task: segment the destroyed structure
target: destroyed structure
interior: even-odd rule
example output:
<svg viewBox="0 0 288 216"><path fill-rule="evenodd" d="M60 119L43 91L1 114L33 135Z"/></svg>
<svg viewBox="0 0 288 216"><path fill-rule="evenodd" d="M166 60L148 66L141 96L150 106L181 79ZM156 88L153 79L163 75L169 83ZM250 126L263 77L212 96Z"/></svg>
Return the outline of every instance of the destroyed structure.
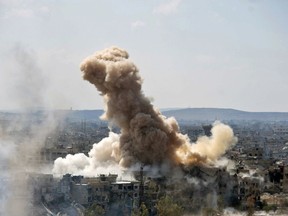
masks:
<svg viewBox="0 0 288 216"><path fill-rule="evenodd" d="M266 134L259 140L260 132L256 130L252 132L244 128L236 146L237 139L240 129L234 126L235 133L229 125L216 121L213 125L207 124L196 127L196 134L190 129L185 128L188 133L182 133L176 119L163 116L160 111L154 108L149 99L143 93L141 89L142 79L139 74L137 67L129 60L129 54L116 46L97 53L85 59L81 65L84 79L94 85L103 97L106 104L105 111L102 118L109 121L118 128L117 134L104 128L108 134L99 140L93 139L95 135L87 136L87 124L81 123L82 133L77 132L73 140L71 134L58 134L56 147L52 136L46 139L47 146L34 154L23 156L25 160L48 163L54 159L53 174L64 175L58 179L49 174L29 174L27 182L28 188L33 191L33 205L37 206L48 215L81 215L92 206L96 205L102 209L106 215L130 215L144 203L150 215L157 215L157 204L161 197L169 196L187 213L198 213L207 209L212 209L221 213L225 207L233 207L240 210L261 209L266 205L276 204L282 207L288 203L284 195L287 191L287 130L283 128L273 130L272 135L267 128L263 130ZM124 168L133 174L134 180L117 179L117 174L105 175L97 172L97 168L101 167L107 170L109 166ZM276 136L281 136L281 144L276 140ZM30 195L21 195L17 197L26 198ZM279 159L277 164L274 159L277 155Z"/></svg>
<svg viewBox="0 0 288 216"><path fill-rule="evenodd" d="M131 215L133 211L138 209L143 202L152 216L157 214L156 205L160 198L166 196L172 197L174 201L180 205L188 213L198 213L205 209L216 209L220 211L227 207L233 207L239 210L247 210L252 203L253 208L258 209L263 209L264 205L270 205L285 206L287 203L287 197L282 195L287 193L288 183L288 167L279 165L277 169L262 171L252 171L246 168L241 164L237 164L236 168L228 171L225 167L220 168L199 166L195 166L186 170L183 176L175 177L171 178L163 176L150 176L143 169L134 173L136 180L130 181L117 179L118 175L110 174L107 175L101 174L96 177L86 177L68 174L65 175L60 178L54 178L49 174L35 174L31 175L32 182L31 187L34 187L34 201L39 205L44 205L47 211L55 215L62 212L58 204L65 203L72 203L73 207L83 212L93 204L97 204L105 211L105 215Z"/></svg>

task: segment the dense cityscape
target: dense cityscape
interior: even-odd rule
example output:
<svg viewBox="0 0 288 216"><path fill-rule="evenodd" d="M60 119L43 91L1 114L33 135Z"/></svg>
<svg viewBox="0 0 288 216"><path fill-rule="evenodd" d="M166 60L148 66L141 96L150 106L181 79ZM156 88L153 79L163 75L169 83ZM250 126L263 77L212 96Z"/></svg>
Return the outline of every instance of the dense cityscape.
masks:
<svg viewBox="0 0 288 216"><path fill-rule="evenodd" d="M104 100L104 111L48 110L38 108L12 112L0 112L1 152L0 162L2 170L0 175L1 215L14 216L22 215L75 216L80 215L135 216L222 215L256 215L287 214L288 202L287 198L288 188L288 126L286 113L251 113L228 109L170 109L163 113L153 106L150 98L146 97L142 90L142 79L137 68L129 58L127 51L117 47L110 47L87 57L80 65L83 78L96 88Z"/></svg>
<svg viewBox="0 0 288 216"><path fill-rule="evenodd" d="M41 127L48 117L41 112L35 112L28 115L9 113L1 113L1 140L21 143L13 151L17 149L25 139L29 139L41 146L21 155L25 169L11 171L13 160L2 159L1 166L4 171L1 177L1 195L2 211L6 211L11 199L15 199L19 203L23 203L23 208L28 208L31 215L169 215L169 210L171 215L227 215L240 214L260 215L265 213L283 215L287 214L288 201L287 197L288 189L288 129L287 121L238 121L232 120L225 122L231 126L238 140L237 144L228 150L218 165L209 166L204 164L198 164L192 167L182 167L177 174L160 176L147 171L145 167L139 166L133 170L129 170L130 175L124 175L117 173L95 173L95 176L86 176L69 173L58 175L50 172L55 160L60 157L64 158L68 155L81 152L88 156L90 150L93 144L99 142L112 131L119 132L118 127L111 128L106 122L95 119L79 119L72 115L73 111L64 111L52 116L59 118L54 125L54 129L47 132L44 137L35 137L35 128ZM212 121L198 122L186 121L180 124L181 133L189 135L190 141L195 142L201 136L211 136ZM23 186L23 181L26 189L17 188Z"/></svg>
<svg viewBox="0 0 288 216"><path fill-rule="evenodd" d="M288 103L285 99L288 91L288 33L287 28L288 12L288 1L228 0L217 1L213 0L190 1L178 0L132 1L96 1L0 0L0 216L255 216L288 216Z"/></svg>

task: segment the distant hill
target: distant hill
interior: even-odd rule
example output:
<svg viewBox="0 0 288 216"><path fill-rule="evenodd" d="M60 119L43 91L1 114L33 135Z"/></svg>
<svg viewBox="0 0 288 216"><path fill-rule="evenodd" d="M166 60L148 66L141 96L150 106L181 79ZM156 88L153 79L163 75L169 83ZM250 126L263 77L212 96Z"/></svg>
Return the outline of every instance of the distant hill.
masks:
<svg viewBox="0 0 288 216"><path fill-rule="evenodd" d="M100 117L104 112L104 110L71 110L67 115L66 113L67 117L68 117L74 120L78 120L79 121L83 120L90 121L100 121Z"/></svg>
<svg viewBox="0 0 288 216"><path fill-rule="evenodd" d="M195 121L213 121L217 120L226 121L233 121L231 120L240 121L288 121L288 112L247 112L233 109L211 108L187 108L183 109L179 108L178 109L172 108L174 109L165 109L161 110L162 114L167 117L171 117L174 116L179 122L184 121L184 122ZM98 118L105 112L102 110L57 110L53 112L58 116L65 116L73 121L83 121L81 120L90 121L102 121ZM8 112L10 111L2 112L0 110L0 117L7 116L5 117L18 115L22 112ZM46 112L39 111L28 113L34 117L34 118L40 114Z"/></svg>
<svg viewBox="0 0 288 216"><path fill-rule="evenodd" d="M100 116L105 112L102 110L41 110L23 111L20 110L16 111L0 111L0 120L7 119L27 119L25 120L32 119L45 119L50 115L57 119L68 119L71 121L76 121L74 122L86 120L87 121L100 122Z"/></svg>
<svg viewBox="0 0 288 216"><path fill-rule="evenodd" d="M233 109L213 108L187 108L183 109L179 108L178 109L172 108L174 109L167 109L161 110L162 114L167 117L171 117L173 116L179 121L213 121L218 120L225 121L229 121L233 120L238 121L288 121L288 112L247 112ZM104 112L103 110L81 110L77 111L70 111L68 116L74 119L98 120L99 118Z"/></svg>
<svg viewBox="0 0 288 216"><path fill-rule="evenodd" d="M187 109L182 109L166 111L162 112L162 114L168 117L173 116L179 121L212 121L216 120L229 121L233 120L244 121L254 121L252 120L259 121L288 121L288 112L247 112L233 109L211 108L185 108Z"/></svg>

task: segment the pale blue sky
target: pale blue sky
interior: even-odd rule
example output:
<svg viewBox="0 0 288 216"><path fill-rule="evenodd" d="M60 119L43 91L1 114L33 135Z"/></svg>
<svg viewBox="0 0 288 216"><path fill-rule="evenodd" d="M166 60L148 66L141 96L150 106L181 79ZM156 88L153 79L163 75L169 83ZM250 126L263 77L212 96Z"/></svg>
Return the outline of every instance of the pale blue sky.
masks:
<svg viewBox="0 0 288 216"><path fill-rule="evenodd" d="M41 106L66 109L103 109L102 99L95 88L87 82L82 80L79 65L82 59L98 50L115 45L127 50L131 58L138 67L144 80L143 89L146 96L153 98L153 104L159 108L178 107L209 107L232 108L250 111L288 111L288 1L282 0L140 0L0 0L0 109L13 109L21 107Z"/></svg>

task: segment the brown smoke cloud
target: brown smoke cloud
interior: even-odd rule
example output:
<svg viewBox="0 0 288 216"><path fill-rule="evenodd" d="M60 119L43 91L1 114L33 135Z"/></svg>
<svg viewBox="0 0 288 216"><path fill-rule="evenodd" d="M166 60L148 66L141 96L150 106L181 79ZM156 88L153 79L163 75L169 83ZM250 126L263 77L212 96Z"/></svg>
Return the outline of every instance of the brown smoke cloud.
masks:
<svg viewBox="0 0 288 216"><path fill-rule="evenodd" d="M104 114L102 118L112 122L121 128L120 140L119 141L120 165L124 167L129 167L136 163L141 163L145 165L159 165L164 162L168 162L172 165L184 164L189 166L195 163L205 163L214 161L225 153L228 148L236 142L232 129L228 126L220 123L215 123L213 128L211 137L201 137L196 144L191 144L187 136L180 133L178 124L174 118L166 118L158 111L154 109L149 99L142 93L142 79L137 68L131 60L130 62L128 53L124 50L117 47L111 47L88 57L81 64L80 68L83 73L83 78L95 86L104 98L106 106Z"/></svg>
<svg viewBox="0 0 288 216"><path fill-rule="evenodd" d="M120 167L131 168L136 167L140 164L149 167L159 167L163 172L167 173L167 167L190 166L197 164L214 164L237 140L234 136L233 131L230 127L219 122L215 122L212 129L212 135L209 137L204 136L199 138L196 143L191 143L188 136L180 133L178 124L174 118L167 118L161 114L158 110L154 109L150 101L142 92L142 81L137 68L131 60L130 62L128 53L124 50L116 47L113 47L96 53L88 57L82 62L80 67L83 74L83 78L95 86L103 97L105 102L105 112L102 118L111 122L116 125L121 129L120 134L109 132L109 137L105 138L97 144L93 145L88 157L81 153L74 155L67 155L66 158L58 158L54 163L53 174L63 174L68 173L92 176L99 172L104 173L107 171L120 174L119 171Z"/></svg>
<svg viewBox="0 0 288 216"><path fill-rule="evenodd" d="M196 143L191 144L187 142L180 147L176 152L181 161L181 163L188 166L195 163L200 163L204 162L209 163L213 163L228 150L231 146L237 142L237 138L235 137L232 129L227 125L223 124L220 122L215 122L211 130L212 135L209 137L205 136L199 137Z"/></svg>

